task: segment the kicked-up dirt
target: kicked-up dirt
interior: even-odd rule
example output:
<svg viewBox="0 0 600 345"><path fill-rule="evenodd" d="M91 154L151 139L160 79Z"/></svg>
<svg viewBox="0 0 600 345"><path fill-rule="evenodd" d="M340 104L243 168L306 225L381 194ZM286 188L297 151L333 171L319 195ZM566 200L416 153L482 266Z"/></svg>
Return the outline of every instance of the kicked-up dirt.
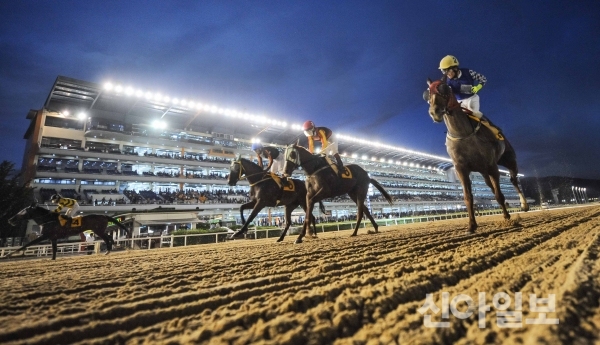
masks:
<svg viewBox="0 0 600 345"><path fill-rule="evenodd" d="M274 240L239 240L227 243L155 250L140 250L100 255L34 260L0 261L0 344L426 344L519 344L600 344L600 205L515 214L512 221L504 222L500 216L477 218L480 226L475 234L466 233L467 219L380 228L382 233L369 235L362 228L357 237L350 238L350 231L322 234L299 245L293 244L294 236L287 237L282 244Z"/></svg>

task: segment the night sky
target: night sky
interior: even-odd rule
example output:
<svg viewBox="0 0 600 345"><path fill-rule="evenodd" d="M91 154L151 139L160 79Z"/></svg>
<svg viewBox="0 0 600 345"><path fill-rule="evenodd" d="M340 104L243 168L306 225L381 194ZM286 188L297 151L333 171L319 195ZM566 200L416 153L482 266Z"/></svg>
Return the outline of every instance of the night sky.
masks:
<svg viewBox="0 0 600 345"><path fill-rule="evenodd" d="M440 79L439 60L448 53L458 57L460 65L485 75L489 81L480 92L481 111L502 129L517 151L520 172L530 177L553 175L600 179L600 1L211 1L24 1L8 0L0 2L0 159L21 164L28 121L24 118L29 110L41 108L58 74L101 84L109 81L167 95L265 115L295 124L311 119L319 126L327 126L339 133L374 140L445 157L445 125L432 123L422 97L427 77Z"/></svg>

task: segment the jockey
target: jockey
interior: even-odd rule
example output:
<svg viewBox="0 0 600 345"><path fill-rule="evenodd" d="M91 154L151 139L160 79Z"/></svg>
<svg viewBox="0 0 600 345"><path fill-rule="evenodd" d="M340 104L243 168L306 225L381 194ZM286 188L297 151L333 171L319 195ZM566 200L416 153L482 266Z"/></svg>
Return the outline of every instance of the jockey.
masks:
<svg viewBox="0 0 600 345"><path fill-rule="evenodd" d="M273 173L276 174L280 173L283 168L283 163L282 156L277 148L273 147L265 147L260 143L252 143L252 150L257 154L258 164L262 169L263 165L262 158L268 158L268 167L264 170L269 170Z"/></svg>
<svg viewBox="0 0 600 345"><path fill-rule="evenodd" d="M52 203L58 205L54 211L56 213L60 213L63 207L68 208L64 215L71 217L75 216L79 209L79 205L75 199L65 198L58 194L54 194L51 198Z"/></svg>
<svg viewBox="0 0 600 345"><path fill-rule="evenodd" d="M487 81L486 77L476 71L466 68L459 68L459 63L456 57L447 54L440 62L439 68L446 78L446 82L462 107L466 108L472 111L473 115L482 120L483 125L489 125L497 129L501 133L501 129L493 124L489 119L480 112L480 101L477 93L481 90Z"/></svg>
<svg viewBox="0 0 600 345"><path fill-rule="evenodd" d="M313 121L308 121L304 122L303 128L304 134L308 137L309 152L314 153L314 141L321 141L321 154L332 154L336 158L338 170L338 175L341 177L344 171L343 163L340 156L338 152L338 147L337 143L329 143L328 140L333 133L330 128L324 127L316 127Z"/></svg>
<svg viewBox="0 0 600 345"><path fill-rule="evenodd" d="M479 111L480 107L479 97L477 94L483 87L487 81L485 76L467 68L459 68L459 63L455 56L450 55L446 55L440 62L439 68L447 78L446 82L451 88L459 103L464 107L472 111L476 117L481 118L483 114Z"/></svg>

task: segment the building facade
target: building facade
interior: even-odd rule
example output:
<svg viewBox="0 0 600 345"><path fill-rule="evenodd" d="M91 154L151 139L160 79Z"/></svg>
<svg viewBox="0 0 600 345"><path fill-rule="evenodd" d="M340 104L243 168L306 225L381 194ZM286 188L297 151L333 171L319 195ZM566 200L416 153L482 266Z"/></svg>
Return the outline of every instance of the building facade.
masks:
<svg viewBox="0 0 600 345"><path fill-rule="evenodd" d="M27 143L23 163L24 177L32 182L38 201L46 204L54 193L79 200L81 213L103 213L120 216L131 224L136 234L194 226L198 222L218 219L239 221L239 206L248 201L249 184L243 180L233 187L227 185L230 161L238 155L253 160L255 155L249 148L257 140L283 151L286 145L305 138L299 125L282 120L188 100L173 98L142 90L110 84L102 85L61 76L57 78L42 108L28 112L30 124L25 136ZM394 206L387 205L375 188L369 200L373 213L379 217L394 217L426 213L453 212L464 208L462 190L449 158L438 156L341 134L333 134L345 163L362 165L394 197ZM356 206L347 196L326 200L327 218L350 219L356 214ZM497 208L494 196L479 174L473 174L473 192L479 208ZM502 172L501 186L508 203L518 205L519 199L508 178L508 172ZM282 220L282 209L263 210L259 218L262 223L276 224ZM303 214L299 208L293 215L300 218ZM303 178L302 172L298 171L295 177Z"/></svg>

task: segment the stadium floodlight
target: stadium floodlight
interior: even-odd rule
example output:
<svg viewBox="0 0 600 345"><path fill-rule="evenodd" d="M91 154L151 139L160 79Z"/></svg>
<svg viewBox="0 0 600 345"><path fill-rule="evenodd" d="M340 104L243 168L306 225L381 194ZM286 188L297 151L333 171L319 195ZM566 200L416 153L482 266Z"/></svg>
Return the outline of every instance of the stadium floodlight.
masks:
<svg viewBox="0 0 600 345"><path fill-rule="evenodd" d="M149 91L147 91L144 96L145 96L146 99L150 100L152 97L153 96L151 92Z"/></svg>
<svg viewBox="0 0 600 345"><path fill-rule="evenodd" d="M386 161L385 158L381 158L380 161L381 162L385 162Z"/></svg>
<svg viewBox="0 0 600 345"><path fill-rule="evenodd" d="M157 93L155 93L153 98L155 99L153 100L160 102L162 100L162 96L158 91Z"/></svg>
<svg viewBox="0 0 600 345"><path fill-rule="evenodd" d="M139 89L135 91L135 96L138 97L142 97L144 93L142 90Z"/></svg>
<svg viewBox="0 0 600 345"><path fill-rule="evenodd" d="M134 94L134 89L130 86L128 86L125 90L125 94L128 96L130 96Z"/></svg>
<svg viewBox="0 0 600 345"><path fill-rule="evenodd" d="M281 124L281 125L283 128L287 128L287 124L284 120Z"/></svg>
<svg viewBox="0 0 600 345"><path fill-rule="evenodd" d="M167 127L167 126L166 122L158 120L156 120L152 122L153 127L154 127L158 129L163 129Z"/></svg>
<svg viewBox="0 0 600 345"><path fill-rule="evenodd" d="M350 156L353 158L357 158L359 156L355 153L354 153Z"/></svg>
<svg viewBox="0 0 600 345"><path fill-rule="evenodd" d="M70 112L67 110L63 110L61 113L60 111L61 115L65 116L69 116Z"/></svg>
<svg viewBox="0 0 600 345"><path fill-rule="evenodd" d="M87 116L86 113L82 112L80 112L77 117L79 118L77 119L84 120L88 117Z"/></svg>
<svg viewBox="0 0 600 345"><path fill-rule="evenodd" d="M210 107L210 112L215 113L219 112L218 111L218 107L214 105Z"/></svg>
<svg viewBox="0 0 600 345"><path fill-rule="evenodd" d="M367 155L363 155L362 158L364 160L368 160L368 156Z"/></svg>
<svg viewBox="0 0 600 345"><path fill-rule="evenodd" d="M176 98L174 98L171 100L174 105L178 105L179 104L179 100Z"/></svg>
<svg viewBox="0 0 600 345"><path fill-rule="evenodd" d="M186 107L187 105L187 101L186 99L182 99L180 102L181 106Z"/></svg>
<svg viewBox="0 0 600 345"><path fill-rule="evenodd" d="M164 96L162 100L164 101L162 102L168 103L170 101L170 97L168 96Z"/></svg>
<svg viewBox="0 0 600 345"><path fill-rule="evenodd" d="M188 103L188 107L190 108L194 108L196 105L197 104L193 101L189 101Z"/></svg>
<svg viewBox="0 0 600 345"><path fill-rule="evenodd" d="M121 85L117 85L115 88L115 92L119 93L123 91L123 87Z"/></svg>
<svg viewBox="0 0 600 345"><path fill-rule="evenodd" d="M108 82L104 84L104 89L108 91L111 91L113 88L114 87L112 83Z"/></svg>

